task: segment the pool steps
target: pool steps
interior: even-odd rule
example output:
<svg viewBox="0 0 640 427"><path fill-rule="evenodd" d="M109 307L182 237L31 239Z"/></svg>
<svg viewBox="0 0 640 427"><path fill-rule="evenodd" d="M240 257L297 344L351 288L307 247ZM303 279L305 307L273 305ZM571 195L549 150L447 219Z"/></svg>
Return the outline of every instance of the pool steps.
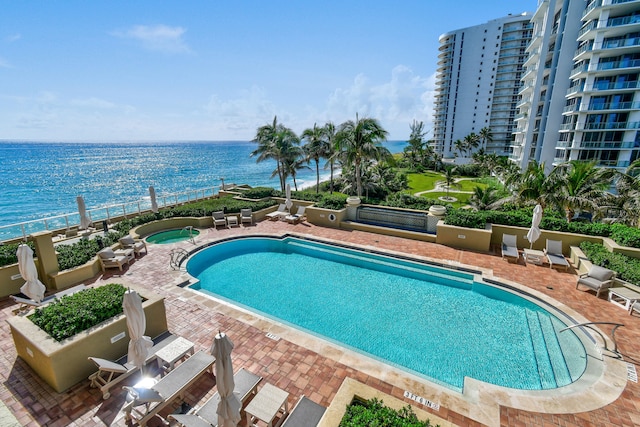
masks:
<svg viewBox="0 0 640 427"><path fill-rule="evenodd" d="M550 389L564 386L572 383L572 375L564 357L557 357L563 354L563 348L572 346L566 339L562 339L558 333L558 329L565 325L554 325L550 317L542 313L530 310L526 310L526 314L542 387L544 389ZM549 353L553 353L554 357L550 357ZM583 372L579 372L575 379Z"/></svg>

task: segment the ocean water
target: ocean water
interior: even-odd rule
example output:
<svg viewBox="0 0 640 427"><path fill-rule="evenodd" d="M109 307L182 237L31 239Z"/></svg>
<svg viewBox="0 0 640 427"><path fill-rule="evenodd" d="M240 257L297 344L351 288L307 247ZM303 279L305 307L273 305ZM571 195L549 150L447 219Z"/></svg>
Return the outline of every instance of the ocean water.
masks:
<svg viewBox="0 0 640 427"><path fill-rule="evenodd" d="M275 187L279 186L277 177L270 178L276 163L269 160L258 164L249 154L258 146L250 141L164 142L80 143L0 141L0 226L77 212L76 196L83 195L88 210L148 198L148 187L153 184L159 199L164 195L198 189L216 187L216 192L221 183L220 177L225 177L225 184L233 183ZM297 178L299 188L315 185L315 165L309 165L313 169L300 171ZM407 142L401 141L389 141L384 144L393 153L401 152ZM328 171L321 170L322 177L328 177Z"/></svg>

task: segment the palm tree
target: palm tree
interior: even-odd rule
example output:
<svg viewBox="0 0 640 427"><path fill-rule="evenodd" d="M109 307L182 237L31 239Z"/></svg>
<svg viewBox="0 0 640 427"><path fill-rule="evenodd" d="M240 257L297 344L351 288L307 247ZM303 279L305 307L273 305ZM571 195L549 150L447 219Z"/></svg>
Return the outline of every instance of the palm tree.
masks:
<svg viewBox="0 0 640 427"><path fill-rule="evenodd" d="M446 198L449 199L449 191L451 187L459 187L459 185L456 181L457 173L457 168L450 165L444 166L444 176L445 180L444 181L446 188Z"/></svg>
<svg viewBox="0 0 640 427"><path fill-rule="evenodd" d="M323 128L324 136L325 149L325 153L324 157L328 159L327 165L325 163L325 169L328 165L330 168L330 193L332 194L334 190L334 171L337 152L335 146L336 148L336 130L335 125L331 122L327 122Z"/></svg>
<svg viewBox="0 0 640 427"><path fill-rule="evenodd" d="M474 194L470 197L469 202L471 206L477 210L492 210L500 204L500 196L497 188L493 186L489 186L484 188L478 186L474 188Z"/></svg>
<svg viewBox="0 0 640 427"><path fill-rule="evenodd" d="M491 129L488 127L484 127L480 130L478 135L481 141L481 148L485 149L486 151L487 144L488 142L492 142L493 141L493 137Z"/></svg>
<svg viewBox="0 0 640 427"><path fill-rule="evenodd" d="M409 163L410 168L414 169L418 165L423 165L425 154L425 143L424 138L428 132L424 130L424 122L418 122L414 120L410 127L411 131L410 137L408 141L408 145L404 148L404 153Z"/></svg>
<svg viewBox="0 0 640 427"><path fill-rule="evenodd" d="M462 156L462 154L465 150L466 152L464 141L457 139L457 140L453 142L454 148L458 151L460 156Z"/></svg>
<svg viewBox="0 0 640 427"><path fill-rule="evenodd" d="M316 193L319 193L320 176L319 171L319 161L326 155L325 138L325 132L323 128L319 128L314 122L313 128L309 128L304 130L301 137L308 142L303 147L304 153L305 151L307 162L312 160L315 162L316 174Z"/></svg>
<svg viewBox="0 0 640 427"><path fill-rule="evenodd" d="M281 191L285 191L285 185L287 174L284 163L286 159L291 158L293 147L299 145L299 140L296 134L290 129L277 122L277 116L274 116L273 123L258 128L256 135L252 142L258 142L258 148L250 154L251 157L258 156L256 162L259 163L266 160L272 159L276 161L276 168L270 177L279 176Z"/></svg>
<svg viewBox="0 0 640 427"><path fill-rule="evenodd" d="M356 114L356 121L349 121L342 123L336 136L336 150L342 153L346 162L353 165L355 173L357 196L362 197L362 164L368 160L374 160L378 161L382 160L391 159L391 153L380 143L386 139L388 132L384 130L377 120L372 118L360 118Z"/></svg>
<svg viewBox="0 0 640 427"><path fill-rule="evenodd" d="M513 173L506 177L505 181L505 185L514 190L514 199L521 202L534 201L539 204L543 209L554 201L554 197L556 190L554 177L548 177L545 173L545 164L532 160L527 166L525 170L520 173Z"/></svg>
<svg viewBox="0 0 640 427"><path fill-rule="evenodd" d="M470 153L471 151L479 146L480 140L479 136L475 133L473 132L464 137L463 143L464 151Z"/></svg>
<svg viewBox="0 0 640 427"><path fill-rule="evenodd" d="M570 222L574 216L576 209L585 209L593 213L597 211L614 176L614 170L610 168L603 168L597 167L595 161L588 162L576 160L572 160L555 167L550 174L550 178L555 180L558 184L554 190L554 199L559 208L564 209L567 221Z"/></svg>
<svg viewBox="0 0 640 427"><path fill-rule="evenodd" d="M304 169L309 169L307 157L303 155L303 150L299 147L293 147L298 150L292 150L290 158L285 159L284 164L284 169L287 176L291 176L293 180L294 186L294 191L298 191L296 176L298 171Z"/></svg>

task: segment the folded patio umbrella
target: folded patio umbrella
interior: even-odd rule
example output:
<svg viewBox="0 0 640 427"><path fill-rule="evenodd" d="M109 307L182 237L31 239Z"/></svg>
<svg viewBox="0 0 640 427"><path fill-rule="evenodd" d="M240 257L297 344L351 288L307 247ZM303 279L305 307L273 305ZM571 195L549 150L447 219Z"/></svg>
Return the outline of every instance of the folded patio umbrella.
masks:
<svg viewBox="0 0 640 427"><path fill-rule="evenodd" d="M24 244L18 245L17 254L19 271L22 277L26 282L20 289L21 292L36 302L40 302L43 300L46 289L45 285L39 281L37 269L34 262L32 249L28 246Z"/></svg>

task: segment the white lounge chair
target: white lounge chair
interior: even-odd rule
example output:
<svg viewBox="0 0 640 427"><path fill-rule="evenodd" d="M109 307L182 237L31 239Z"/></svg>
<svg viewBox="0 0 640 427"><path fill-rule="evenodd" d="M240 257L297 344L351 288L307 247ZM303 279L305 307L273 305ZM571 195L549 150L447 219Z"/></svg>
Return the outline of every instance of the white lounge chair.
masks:
<svg viewBox="0 0 640 427"><path fill-rule="evenodd" d="M241 219L241 224L248 223L253 226L253 220L252 211L251 207L246 209L241 209L240 217Z"/></svg>
<svg viewBox="0 0 640 427"><path fill-rule="evenodd" d="M124 405L125 421L144 426L166 406L173 402L177 398L182 399L186 390L206 372L210 370L213 375L212 367L216 358L207 352L199 351L171 371L150 388L146 389L125 386L122 388L128 391L132 399Z"/></svg>
<svg viewBox="0 0 640 427"><path fill-rule="evenodd" d="M127 362L127 354L115 362L96 357L88 357L99 369L88 377L91 382L91 387L99 387L105 400L110 397L110 389L114 386L134 373L138 371L138 367L132 364ZM165 333L154 339L154 344L149 350L147 357L145 361L145 365L155 361L157 352L162 348L174 341L178 337L170 333Z"/></svg>
<svg viewBox="0 0 640 427"><path fill-rule="evenodd" d="M98 256L101 263L101 267L103 272L105 272L106 268L118 268L121 272L123 266L128 263L134 259L134 252L132 249L114 250L110 248L104 248L98 252Z"/></svg>
<svg viewBox="0 0 640 427"><path fill-rule="evenodd" d="M148 252L147 247L145 241L140 239L134 239L132 236L128 235L119 239L120 243L124 249L133 249L135 256L140 255L143 249L147 254Z"/></svg>
<svg viewBox="0 0 640 427"><path fill-rule="evenodd" d="M227 223L226 222L225 216L223 211L217 211L212 213L212 215L214 226L217 229L218 226L221 226L226 227Z"/></svg>
<svg viewBox="0 0 640 427"><path fill-rule="evenodd" d="M630 305L629 310L629 315L632 315L634 311L640 314L640 302L635 302L635 303Z"/></svg>
<svg viewBox="0 0 640 427"><path fill-rule="evenodd" d="M11 295L11 298L16 302L20 304L19 308L12 311L15 314L24 311L30 308L34 308L41 307L65 296L74 294L88 288L83 284L81 284L58 292L52 295L45 297L42 301L38 302L32 299L26 298L21 297L16 295Z"/></svg>
<svg viewBox="0 0 640 427"><path fill-rule="evenodd" d="M507 234L503 234L502 239L502 243L501 247L502 251L502 257L508 259L514 259L517 263L520 255L517 246L517 239L516 235Z"/></svg>
<svg viewBox="0 0 640 427"><path fill-rule="evenodd" d="M314 402L303 395L296 404L292 411L287 417L281 427L316 427L324 414L326 408Z"/></svg>
<svg viewBox="0 0 640 427"><path fill-rule="evenodd" d="M213 396L204 403L202 407L189 414L173 414L169 415L169 419L177 422L179 426L188 427L211 426L217 426L218 422L218 417L217 410L220 399L219 394L216 392ZM257 386L263 378L242 368L234 375L234 394L238 395L240 401L244 404L248 397L257 393Z"/></svg>
<svg viewBox="0 0 640 427"><path fill-rule="evenodd" d="M596 265L592 265L588 272L588 273L580 275L577 281L576 288L577 290L579 285L585 286L592 290L596 291L596 297L600 296L601 291L605 291L615 285L616 272Z"/></svg>
<svg viewBox="0 0 640 427"><path fill-rule="evenodd" d="M569 266L568 262L564 256L562 250L562 241L547 239L546 242L546 249L545 247L544 252L549 262L550 268L554 268L556 266L560 266L567 270Z"/></svg>
<svg viewBox="0 0 640 427"><path fill-rule="evenodd" d="M269 220L278 220L282 218L287 216L289 213L287 209L285 204L280 204L275 212L271 212L265 215Z"/></svg>
<svg viewBox="0 0 640 427"><path fill-rule="evenodd" d="M304 219L306 214L305 215L306 206L299 206L297 209L296 213L291 215L287 215L285 218L286 221L291 223L296 224Z"/></svg>

